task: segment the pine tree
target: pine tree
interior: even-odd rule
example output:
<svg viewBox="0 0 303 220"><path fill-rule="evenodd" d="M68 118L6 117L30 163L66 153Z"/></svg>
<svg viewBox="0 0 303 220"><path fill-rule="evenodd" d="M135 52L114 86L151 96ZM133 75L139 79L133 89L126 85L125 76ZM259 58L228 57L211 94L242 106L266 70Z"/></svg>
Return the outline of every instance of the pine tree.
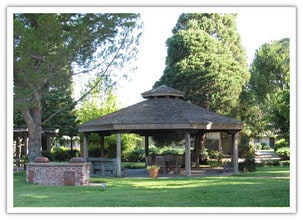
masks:
<svg viewBox="0 0 303 220"><path fill-rule="evenodd" d="M39 14L14 14L14 107L21 112L29 131L29 143L28 147L29 151L28 155L29 161L33 161L41 152L41 134L42 124L48 121L57 114L63 111L60 109L52 114L49 118L42 121L43 103L43 98L48 97L43 93L47 93L67 83L75 72L75 66L81 73L87 73L96 72L99 77L110 81L111 77L111 72L109 67L121 67L123 63L129 61L135 57L137 53L137 48L140 25L138 22L139 18L139 14ZM64 109L71 106L66 106L61 108ZM64 90L58 90L55 92L61 92Z"/></svg>
<svg viewBox="0 0 303 220"><path fill-rule="evenodd" d="M173 31L173 36L167 40L167 48L166 67L160 80L156 82L155 86L165 84L185 92L189 101L193 103L222 114L231 114L232 110L238 106L238 99L244 86L249 79L249 73L244 50L241 44L240 37L236 29L236 15L232 14L181 14Z"/></svg>

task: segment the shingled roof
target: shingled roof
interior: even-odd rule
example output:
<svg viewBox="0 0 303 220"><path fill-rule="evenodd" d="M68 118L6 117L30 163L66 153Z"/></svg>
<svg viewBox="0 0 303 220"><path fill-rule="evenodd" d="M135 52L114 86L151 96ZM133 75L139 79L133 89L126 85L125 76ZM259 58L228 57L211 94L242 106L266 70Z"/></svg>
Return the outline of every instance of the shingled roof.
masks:
<svg viewBox="0 0 303 220"><path fill-rule="evenodd" d="M196 105L183 101L184 93L178 90L165 86L161 86L157 88L143 93L142 96L148 100L146 100L99 118L83 124L79 126L79 132L105 132L114 133L118 132L139 133L150 132L155 131L159 132L164 131L176 131L180 130L195 131L199 130L218 131L238 131L242 129L242 123L233 119L216 113Z"/></svg>

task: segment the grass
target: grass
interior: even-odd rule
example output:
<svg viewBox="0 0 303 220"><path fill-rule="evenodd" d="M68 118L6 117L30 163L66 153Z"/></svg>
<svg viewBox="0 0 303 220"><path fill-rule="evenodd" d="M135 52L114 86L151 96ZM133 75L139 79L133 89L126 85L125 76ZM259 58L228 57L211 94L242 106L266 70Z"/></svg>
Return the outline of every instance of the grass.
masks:
<svg viewBox="0 0 303 220"><path fill-rule="evenodd" d="M158 179L142 178L97 178L95 177L91 178L91 182L98 186L44 186L32 184L27 184L25 180L25 172L19 172L14 174L14 188L13 203L14 207L289 207L290 203L290 198L289 193L290 189L289 172L289 167L261 167L257 172L240 174L234 176L224 177L159 178ZM97 185L102 182L106 182L107 187L105 191L102 191L100 186Z"/></svg>

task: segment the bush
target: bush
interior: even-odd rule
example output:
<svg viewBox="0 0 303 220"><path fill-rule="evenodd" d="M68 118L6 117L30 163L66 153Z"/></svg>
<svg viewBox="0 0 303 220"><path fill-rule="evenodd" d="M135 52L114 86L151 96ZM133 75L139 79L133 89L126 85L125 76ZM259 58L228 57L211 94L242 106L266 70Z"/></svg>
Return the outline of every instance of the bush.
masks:
<svg viewBox="0 0 303 220"><path fill-rule="evenodd" d="M184 153L184 149L178 149L170 147L166 147L162 148L158 151L160 151L160 154L182 154Z"/></svg>
<svg viewBox="0 0 303 220"><path fill-rule="evenodd" d="M215 150L211 150L209 153L209 157L212 159L216 159L216 161L221 162L223 158L223 153L219 151Z"/></svg>
<svg viewBox="0 0 303 220"><path fill-rule="evenodd" d="M54 148L53 148L51 152L54 154L54 157L56 161L67 161L71 159L70 150L70 149L63 147L56 147Z"/></svg>
<svg viewBox="0 0 303 220"><path fill-rule="evenodd" d="M81 153L77 150L73 150L73 153L69 148L63 147L54 147L50 150L42 151L41 154L42 156L46 157L51 161L69 161L72 157L81 155L79 154Z"/></svg>
<svg viewBox="0 0 303 220"><path fill-rule="evenodd" d="M128 152L124 155L124 159L123 159L124 161L133 162L144 162L145 160L145 150L143 149L134 149Z"/></svg>
<svg viewBox="0 0 303 220"><path fill-rule="evenodd" d="M277 149L276 153L280 156L282 160L289 160L290 156L290 148L288 147L283 147L278 149Z"/></svg>
<svg viewBox="0 0 303 220"><path fill-rule="evenodd" d="M244 138L241 141L241 150L242 148L241 156L245 158L244 162L240 162L239 165L239 170L243 172L252 172L256 171L256 163L254 158L255 154L255 149L254 144L249 142L249 140L247 136L243 135Z"/></svg>
<svg viewBox="0 0 303 220"><path fill-rule="evenodd" d="M239 170L243 172L252 172L256 171L256 164L255 159L251 158L248 159L247 157L244 162L240 162L239 165Z"/></svg>
<svg viewBox="0 0 303 220"><path fill-rule="evenodd" d="M270 150L271 149L270 146L267 145L267 143L263 142L261 144L261 149L264 150Z"/></svg>
<svg viewBox="0 0 303 220"><path fill-rule="evenodd" d="M271 150L271 147L267 145L263 146L262 145L262 150Z"/></svg>
<svg viewBox="0 0 303 220"><path fill-rule="evenodd" d="M154 146L150 146L149 149L149 155L160 154L160 149Z"/></svg>
<svg viewBox="0 0 303 220"><path fill-rule="evenodd" d="M99 144L93 143L89 143L88 150L88 157L100 157L101 153L101 148Z"/></svg>
<svg viewBox="0 0 303 220"><path fill-rule="evenodd" d="M247 134L246 134L243 132L239 132L240 141L238 147L238 152L240 157L242 157L246 158L248 154L250 154L254 155L254 151L255 149L253 144L251 142L250 144L250 139Z"/></svg>
<svg viewBox="0 0 303 220"><path fill-rule="evenodd" d="M218 161L207 161L207 164L211 166L212 167L221 167L222 166L222 162Z"/></svg>
<svg viewBox="0 0 303 220"><path fill-rule="evenodd" d="M256 150L261 150L262 148L262 147L261 143L257 143L259 144L256 144Z"/></svg>
<svg viewBox="0 0 303 220"><path fill-rule="evenodd" d="M46 157L51 161L55 161L54 153L53 155L50 150L45 150L41 152L41 156Z"/></svg>
<svg viewBox="0 0 303 220"><path fill-rule="evenodd" d="M289 147L289 143L283 138L275 142L275 151L276 151L280 148Z"/></svg>

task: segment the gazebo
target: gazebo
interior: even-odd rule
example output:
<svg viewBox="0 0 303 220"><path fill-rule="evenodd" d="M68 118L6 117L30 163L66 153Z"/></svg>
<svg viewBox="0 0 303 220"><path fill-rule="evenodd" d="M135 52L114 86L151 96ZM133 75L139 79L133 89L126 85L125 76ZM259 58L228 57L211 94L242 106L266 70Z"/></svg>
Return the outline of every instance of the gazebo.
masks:
<svg viewBox="0 0 303 220"><path fill-rule="evenodd" d="M196 105L190 103L184 100L185 94L179 90L163 85L159 87L148 91L141 94L146 100L94 120L85 123L79 126L79 131L84 133L83 145L81 147L81 154L84 158L88 159L88 135L91 133L98 133L101 138L100 144L101 146L101 158L104 147L104 137L113 134L117 134L116 146L117 172L117 177L121 177L121 133L134 133L145 137L145 154L148 155L148 137L161 133L180 133L184 134L185 142L185 170L186 176L191 176L191 162L190 141L191 137L197 137L208 132L225 132L231 135L233 153L232 154L234 173L238 173L238 157L237 134L242 128L242 123L236 120L216 113Z"/></svg>

